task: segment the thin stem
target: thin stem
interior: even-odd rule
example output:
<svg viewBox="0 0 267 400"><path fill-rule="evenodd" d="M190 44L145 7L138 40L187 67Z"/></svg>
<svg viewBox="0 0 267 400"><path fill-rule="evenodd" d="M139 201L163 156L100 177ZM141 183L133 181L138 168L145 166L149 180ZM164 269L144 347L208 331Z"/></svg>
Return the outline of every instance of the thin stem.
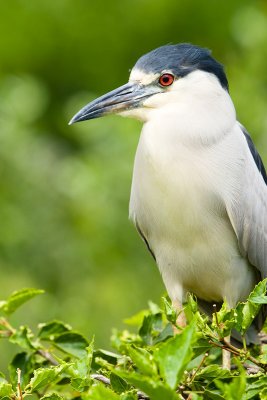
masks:
<svg viewBox="0 0 267 400"><path fill-rule="evenodd" d="M242 341L244 350L247 351L247 346L245 338L245 336L242 336Z"/></svg>
<svg viewBox="0 0 267 400"><path fill-rule="evenodd" d="M191 379L189 380L188 384L191 384L194 380L195 377L197 373L200 369L204 363L206 359L208 356L208 352L206 352L203 357L199 365L196 369L192 375Z"/></svg>
<svg viewBox="0 0 267 400"><path fill-rule="evenodd" d="M53 365L55 366L59 365L59 364L53 356L49 352L45 350L40 349L36 351L38 352L37 353L47 360L48 361Z"/></svg>
<svg viewBox="0 0 267 400"><path fill-rule="evenodd" d="M10 337L13 333L9 330L0 330L0 337L2 338L6 338Z"/></svg>
<svg viewBox="0 0 267 400"><path fill-rule="evenodd" d="M260 367L266 371L267 371L267 365L259 362L252 356L247 352L245 352L245 357L249 360L256 365ZM240 352L239 353L239 355L243 355L240 353L245 350L244 349L240 350L234 346L232 345L228 342L224 340L225 345L229 347L229 349Z"/></svg>
<svg viewBox="0 0 267 400"><path fill-rule="evenodd" d="M213 304L213 308L215 316L216 324L219 329L220 329L220 328L218 320L217 311L217 305L215 304Z"/></svg>
<svg viewBox="0 0 267 400"><path fill-rule="evenodd" d="M7 329L4 329L0 330L0 338L7 338L11 336L12 336L13 332L14 334L16 330L13 328L5 318L0 318L0 325Z"/></svg>
<svg viewBox="0 0 267 400"><path fill-rule="evenodd" d="M21 371L18 367L17 370L17 382L18 380L17 387L17 396L19 400L23 400L23 396L21 388Z"/></svg>
<svg viewBox="0 0 267 400"><path fill-rule="evenodd" d="M231 344L224 339L221 339L223 340L219 343L217 343L212 340L209 341L210 344L219 348L224 349L232 353L237 356L242 356L244 355L246 359L250 361L254 364L261 368L265 371L267 371L267 365L259 362L244 349L241 349L241 350Z"/></svg>
<svg viewBox="0 0 267 400"><path fill-rule="evenodd" d="M217 347L218 347L222 349L227 350L235 355L239 356L240 354L239 352L235 352L234 350L227 348L228 347L217 342L212 341L214 340L209 340L209 343L214 346Z"/></svg>
<svg viewBox="0 0 267 400"><path fill-rule="evenodd" d="M99 381L107 385L110 385L110 379L109 379L103 375L99 374L93 374L92 373L91 378Z"/></svg>

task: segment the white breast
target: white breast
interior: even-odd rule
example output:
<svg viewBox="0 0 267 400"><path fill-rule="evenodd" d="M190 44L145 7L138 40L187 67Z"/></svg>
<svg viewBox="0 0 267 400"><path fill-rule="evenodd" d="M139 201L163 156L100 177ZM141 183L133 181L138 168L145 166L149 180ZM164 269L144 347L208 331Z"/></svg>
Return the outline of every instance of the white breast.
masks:
<svg viewBox="0 0 267 400"><path fill-rule="evenodd" d="M173 123L169 116L160 118L149 121L145 124L140 139L135 160L130 205L130 218L137 223L148 242L154 254L168 292L173 301L177 300L181 302L187 291L195 293L198 297L208 301L221 301L226 298L229 304L233 305L239 300L245 300L256 281L255 271L240 254L235 234L226 213L224 200L228 193L238 190L239 176L242 172L242 154L236 159L240 133L236 124L231 133L226 134L219 138L215 137L210 141L199 143L177 131L177 124Z"/></svg>

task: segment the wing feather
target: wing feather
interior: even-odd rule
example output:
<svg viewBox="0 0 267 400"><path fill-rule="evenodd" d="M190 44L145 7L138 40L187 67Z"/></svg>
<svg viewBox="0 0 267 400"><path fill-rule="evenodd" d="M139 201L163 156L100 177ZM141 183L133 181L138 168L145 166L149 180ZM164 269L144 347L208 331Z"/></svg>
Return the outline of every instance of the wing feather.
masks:
<svg viewBox="0 0 267 400"><path fill-rule="evenodd" d="M240 250L242 255L248 258L249 262L259 270L262 279L267 277L267 221L266 217L267 213L267 188L266 184L267 180L266 172L262 161L247 131L241 125L240 127L246 140L245 144L245 161L242 181L240 184L238 196L235 193L235 198L230 199L227 205L227 212L237 237Z"/></svg>

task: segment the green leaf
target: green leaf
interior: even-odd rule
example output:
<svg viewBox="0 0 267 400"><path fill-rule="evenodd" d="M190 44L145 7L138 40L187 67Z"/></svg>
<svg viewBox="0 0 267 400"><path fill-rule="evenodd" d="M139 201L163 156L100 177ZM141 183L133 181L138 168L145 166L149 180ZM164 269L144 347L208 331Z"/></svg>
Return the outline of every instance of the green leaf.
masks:
<svg viewBox="0 0 267 400"><path fill-rule="evenodd" d="M229 309L229 308L225 301L219 311L214 312L212 316L212 327L217 333L220 338L222 338L228 336L231 332L236 323L236 311L233 309Z"/></svg>
<svg viewBox="0 0 267 400"><path fill-rule="evenodd" d="M101 349L99 349L94 351L94 356L92 362L92 368L96 370L98 369L100 365L98 364L97 364L96 360L100 358L104 360L113 365L116 365L118 362L122 357L122 356L112 352Z"/></svg>
<svg viewBox="0 0 267 400"><path fill-rule="evenodd" d="M120 331L113 329L111 340L112 347L120 351L125 347L125 345L131 344L135 344L139 346L143 345L145 343L144 342L138 334L133 334L126 330Z"/></svg>
<svg viewBox="0 0 267 400"><path fill-rule="evenodd" d="M196 328L193 320L190 325L184 329L182 333L177 335L163 343L155 352L155 359L158 363L161 375L172 389L174 389L179 381L181 380L183 373L187 365L190 360L193 353L192 346L195 339L195 332Z"/></svg>
<svg viewBox="0 0 267 400"><path fill-rule="evenodd" d="M263 391L260 392L260 400L267 400L267 388L264 388Z"/></svg>
<svg viewBox="0 0 267 400"><path fill-rule="evenodd" d="M80 392L84 391L90 384L90 378L89 378L91 366L93 355L93 345L94 341L92 340L90 344L86 349L86 355L83 357L77 360L68 368L68 372L71 376L72 377L71 382L72 387L76 390Z"/></svg>
<svg viewBox="0 0 267 400"><path fill-rule="evenodd" d="M140 336L147 345L152 345L153 341L152 331L153 327L153 323L155 318L154 316L150 314L150 315L144 317L142 325L139 330L139 334Z"/></svg>
<svg viewBox="0 0 267 400"><path fill-rule="evenodd" d="M73 376L83 378L89 377L93 355L93 353L94 339L93 339L90 344L90 345L86 347L86 354L81 358L75 361L70 367L72 372Z"/></svg>
<svg viewBox="0 0 267 400"><path fill-rule="evenodd" d="M120 394L124 392L125 392L130 389L130 388L126 381L114 373L112 372L110 375L110 381L112 389L116 392Z"/></svg>
<svg viewBox="0 0 267 400"><path fill-rule="evenodd" d="M13 393L12 385L6 382L0 382L0 399L1 399L5 397L10 398L10 397L15 395L14 391Z"/></svg>
<svg viewBox="0 0 267 400"><path fill-rule="evenodd" d="M266 288L267 284L267 278L266 278L260 282L256 285L254 289L250 294L248 299L252 302L256 304L267 304Z"/></svg>
<svg viewBox="0 0 267 400"><path fill-rule="evenodd" d="M186 300L187 300L186 308L190 310L194 316L198 311L198 306L196 298L193 294L189 293L187 296Z"/></svg>
<svg viewBox="0 0 267 400"><path fill-rule="evenodd" d="M128 346L127 351L133 362L136 365L140 372L148 376L156 376L157 374L157 367L153 359L153 355L146 350L147 349L129 347Z"/></svg>
<svg viewBox="0 0 267 400"><path fill-rule="evenodd" d="M209 321L209 319L207 315L202 314L199 312L197 302L195 296L191 294L187 294L187 302L185 308L184 306L184 310L186 317L186 318L189 323L193 320L196 321L198 327L202 332L203 334L208 333L209 333L210 329L207 324Z"/></svg>
<svg viewBox="0 0 267 400"><path fill-rule="evenodd" d="M96 384L91 387L88 394L85 397L86 400L120 400L120 396L114 392L109 388L101 384Z"/></svg>
<svg viewBox="0 0 267 400"><path fill-rule="evenodd" d="M228 378L229 378L232 376L231 372L217 365L210 365L200 370L196 375L195 380L204 379L209 381L210 382L215 379Z"/></svg>
<svg viewBox="0 0 267 400"><path fill-rule="evenodd" d="M202 338L202 334L199 334L197 331L196 336L196 342L193 346L194 356L197 357L202 354L206 353L210 348L210 344L206 338Z"/></svg>
<svg viewBox="0 0 267 400"><path fill-rule="evenodd" d="M246 396L246 400L254 399L254 398L263 392L263 391L267 386L267 376L261 376L254 382L250 384L247 381ZM249 377L247 380L249 381Z"/></svg>
<svg viewBox="0 0 267 400"><path fill-rule="evenodd" d="M126 393L122 393L120 396L120 400L137 400L137 394L130 392Z"/></svg>
<svg viewBox="0 0 267 400"><path fill-rule="evenodd" d="M123 320L124 323L128 325L136 326L140 326L141 325L143 320L145 316L149 315L149 310L143 310L129 318Z"/></svg>
<svg viewBox="0 0 267 400"><path fill-rule="evenodd" d="M135 372L130 373L124 370L115 370L114 372L131 384L135 387L142 391L146 394L153 400L178 400L177 394L161 381L157 379L145 376Z"/></svg>
<svg viewBox="0 0 267 400"><path fill-rule="evenodd" d="M190 392L190 400L203 400L203 397L197 394L198 393Z"/></svg>
<svg viewBox="0 0 267 400"><path fill-rule="evenodd" d="M122 356L113 352L101 349L98 349L94 351L94 356L96 357L100 357L104 359L110 363L115 365Z"/></svg>
<svg viewBox="0 0 267 400"><path fill-rule="evenodd" d="M204 397L202 397L206 400L224 400L226 399L217 392L219 391L213 391L206 389L204 393Z"/></svg>
<svg viewBox="0 0 267 400"><path fill-rule="evenodd" d="M40 398L42 399L39 400L63 400L65 399L56 393L50 393L52 394L48 394Z"/></svg>
<svg viewBox="0 0 267 400"><path fill-rule="evenodd" d="M79 392L82 392L86 390L90 385L91 381L89 377L87 378L81 378L77 377L79 378L72 378L71 381L71 385L73 389Z"/></svg>
<svg viewBox="0 0 267 400"><path fill-rule="evenodd" d="M170 323L168 323L160 333L155 337L153 341L153 345L157 344L158 343L166 341L169 338L174 336L174 334L173 325Z"/></svg>
<svg viewBox="0 0 267 400"><path fill-rule="evenodd" d="M28 288L13 292L11 295L6 301L2 301L0 305L0 310L4 311L6 314L10 314L16 311L23 304L31 299L36 296L44 293L44 291L42 290L31 288Z"/></svg>
<svg viewBox="0 0 267 400"><path fill-rule="evenodd" d="M39 324L39 326L38 326L40 330L38 334L38 337L43 340L54 341L56 337L62 334L63 333L70 331L72 328L68 325L60 321L52 321L48 323Z"/></svg>
<svg viewBox="0 0 267 400"><path fill-rule="evenodd" d="M243 395L246 393L246 377L244 369L240 366L239 367L240 376L234 376L229 384L221 382L222 381L216 380L215 382L216 386L222 391L223 396L225 400L241 400Z"/></svg>
<svg viewBox="0 0 267 400"><path fill-rule="evenodd" d="M249 301L248 301L244 303L239 303L236 308L237 318L237 322L236 329L241 332L242 335L244 335L246 331L249 327L257 314L259 310L260 306Z"/></svg>
<svg viewBox="0 0 267 400"><path fill-rule="evenodd" d="M32 393L37 390L52 383L55 383L58 379L60 375L68 366L68 364L61 364L63 365L56 366L52 366L48 368L40 368L34 371L34 375L29 384L25 389L28 393Z"/></svg>
<svg viewBox="0 0 267 400"><path fill-rule="evenodd" d="M53 343L57 348L66 353L72 355L76 357L81 358L86 356L86 349L88 345L88 343L86 339L80 334L75 332L66 332L56 337Z"/></svg>
<svg viewBox="0 0 267 400"><path fill-rule="evenodd" d="M154 338L159 334L163 327L162 320L162 314L148 314L150 315L144 317L142 325L139 330L139 334L145 344L150 345L154 344L153 343Z"/></svg>
<svg viewBox="0 0 267 400"><path fill-rule="evenodd" d="M243 335L249 327L261 308L262 304L267 304L267 296L265 296L266 290L267 279L262 280L264 281L259 282L249 296L247 301L243 303L239 303L236 308L237 320L236 330L239 330Z"/></svg>
<svg viewBox="0 0 267 400"><path fill-rule="evenodd" d="M162 312L162 311L159 306L155 303L151 301L148 302L150 312L154 315L161 314Z"/></svg>
<svg viewBox="0 0 267 400"><path fill-rule="evenodd" d="M38 344L34 338L34 336L31 330L26 326L22 326L17 330L10 336L9 341L16 344L22 348L22 349L29 350L38 349L39 345Z"/></svg>
<svg viewBox="0 0 267 400"><path fill-rule="evenodd" d="M8 368L9 369L10 379L14 387L16 387L17 383L17 369L19 368L21 371L21 386L23 390L25 387L29 382L31 376L32 376L34 368L34 364L32 359L32 355L28 355L26 352L22 352L15 355L13 359Z"/></svg>
<svg viewBox="0 0 267 400"><path fill-rule="evenodd" d="M267 296L263 295L261 297L259 296L252 296L250 300L255 304L267 304Z"/></svg>
<svg viewBox="0 0 267 400"><path fill-rule="evenodd" d="M177 313L175 309L173 308L171 303L164 297L162 297L162 298L164 309L165 314L169 322L171 322L171 324L175 324L177 319Z"/></svg>

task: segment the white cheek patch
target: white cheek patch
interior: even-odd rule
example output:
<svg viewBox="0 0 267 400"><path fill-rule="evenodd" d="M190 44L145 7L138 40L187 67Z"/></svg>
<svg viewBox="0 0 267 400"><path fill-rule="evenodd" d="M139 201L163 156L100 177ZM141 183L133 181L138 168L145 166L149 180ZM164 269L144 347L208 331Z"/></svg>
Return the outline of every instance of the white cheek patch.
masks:
<svg viewBox="0 0 267 400"><path fill-rule="evenodd" d="M176 80L170 87L166 87L165 90L149 97L143 102L143 106L145 107L152 108L158 108L167 104L171 105L172 104L177 102L183 94L181 90L180 89L181 85L180 80Z"/></svg>
<svg viewBox="0 0 267 400"><path fill-rule="evenodd" d="M144 122L148 119L147 115L147 111L143 108L134 108L132 109L123 111L117 114L123 117L128 117L136 119L141 121Z"/></svg>
<svg viewBox="0 0 267 400"><path fill-rule="evenodd" d="M144 71L137 69L133 69L130 75L129 81L138 82L143 85L148 85L156 80L159 76L159 74L152 73L145 73Z"/></svg>

